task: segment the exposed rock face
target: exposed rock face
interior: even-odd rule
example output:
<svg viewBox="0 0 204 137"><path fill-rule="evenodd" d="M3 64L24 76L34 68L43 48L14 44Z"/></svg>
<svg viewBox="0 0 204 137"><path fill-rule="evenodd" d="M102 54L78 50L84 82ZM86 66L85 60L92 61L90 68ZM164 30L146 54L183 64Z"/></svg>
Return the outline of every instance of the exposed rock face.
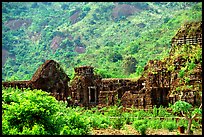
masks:
<svg viewBox="0 0 204 137"><path fill-rule="evenodd" d="M41 40L41 33L39 31L38 33L34 32L36 33L31 33L28 35L30 39L32 42L36 42L40 40Z"/></svg>
<svg viewBox="0 0 204 137"><path fill-rule="evenodd" d="M4 49L2 49L2 65L3 67L7 59L8 55L8 51Z"/></svg>
<svg viewBox="0 0 204 137"><path fill-rule="evenodd" d="M85 53L86 52L86 48L81 46L76 46L75 48L75 52L80 53Z"/></svg>
<svg viewBox="0 0 204 137"><path fill-rule="evenodd" d="M55 36L53 39L51 44L50 47L54 52L58 49L60 44L62 40L62 38L58 36Z"/></svg>
<svg viewBox="0 0 204 137"><path fill-rule="evenodd" d="M71 16L69 17L71 18L69 18L72 24L73 24L79 21L79 17L81 12L82 11L78 10Z"/></svg>
<svg viewBox="0 0 204 137"><path fill-rule="evenodd" d="M70 79L62 69L58 63L53 60L47 60L45 63L40 66L33 76L31 80L27 81L20 81L4 82L1 84L5 87L9 87L9 86L13 87L24 88L39 89L43 90L48 92L59 100L64 100L65 102L68 96L68 92L69 88L68 87L68 83Z"/></svg>
<svg viewBox="0 0 204 137"><path fill-rule="evenodd" d="M116 5L114 9L113 10L112 15L113 19L116 19L121 17L124 16L126 17L131 15L134 14L134 13L140 11L138 9L131 5L123 4L121 5Z"/></svg>
<svg viewBox="0 0 204 137"><path fill-rule="evenodd" d="M32 20L30 19L12 19L14 20L10 20L5 23L5 26L9 27L11 30L16 30L23 26L28 27L32 24Z"/></svg>

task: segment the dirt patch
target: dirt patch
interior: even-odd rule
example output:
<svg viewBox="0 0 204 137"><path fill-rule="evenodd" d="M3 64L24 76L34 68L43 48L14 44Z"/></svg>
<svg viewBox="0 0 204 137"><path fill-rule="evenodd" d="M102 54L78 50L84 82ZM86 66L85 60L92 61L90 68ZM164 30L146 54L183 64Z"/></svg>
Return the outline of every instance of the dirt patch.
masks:
<svg viewBox="0 0 204 137"><path fill-rule="evenodd" d="M123 129L120 130L114 129L110 127L107 129L93 129L92 131L92 135L140 135L140 133L134 129L131 125L125 125ZM149 135L185 135L185 134L180 133L176 130L175 130L171 132L169 130L165 129L147 129L146 134ZM194 131L192 135L202 135L202 129L198 129Z"/></svg>

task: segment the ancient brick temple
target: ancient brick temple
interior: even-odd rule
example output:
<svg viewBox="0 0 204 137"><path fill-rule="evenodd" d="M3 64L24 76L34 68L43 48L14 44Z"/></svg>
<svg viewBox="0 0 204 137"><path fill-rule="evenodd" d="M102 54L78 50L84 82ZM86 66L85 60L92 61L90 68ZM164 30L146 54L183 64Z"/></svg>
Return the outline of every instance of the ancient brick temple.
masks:
<svg viewBox="0 0 204 137"><path fill-rule="evenodd" d="M89 66L84 66L76 68L75 69L75 76L71 83L71 85L69 91L69 95L71 98L69 101L69 103L77 105L86 106L94 106L98 104L100 87L101 81L101 77L97 75L94 75L93 71L93 67Z"/></svg>
<svg viewBox="0 0 204 137"><path fill-rule="evenodd" d="M120 102L123 106L128 107L134 106L141 109L146 108L151 108L155 105L160 106L160 105L167 106L169 101L167 96L169 89L169 81L165 81L168 76L169 78L168 74L161 72L162 76L159 72L160 79L155 79L159 77L148 77L146 78L142 76L139 80L127 79L121 79L117 78L101 79L99 75L94 75L93 71L93 67L87 66L82 67L75 68L75 76L70 84L69 95L71 98L68 103L83 106L93 106L97 105L102 106L114 105ZM165 82L160 82L161 79L164 79Z"/></svg>
<svg viewBox="0 0 204 137"><path fill-rule="evenodd" d="M5 87L17 87L22 89L25 88L36 89L40 89L48 92L59 100L63 100L66 101L68 94L69 89L68 86L70 79L63 70L58 63L53 60L47 60L45 63L40 66L34 74L31 80L23 81L18 81L2 82L2 85Z"/></svg>

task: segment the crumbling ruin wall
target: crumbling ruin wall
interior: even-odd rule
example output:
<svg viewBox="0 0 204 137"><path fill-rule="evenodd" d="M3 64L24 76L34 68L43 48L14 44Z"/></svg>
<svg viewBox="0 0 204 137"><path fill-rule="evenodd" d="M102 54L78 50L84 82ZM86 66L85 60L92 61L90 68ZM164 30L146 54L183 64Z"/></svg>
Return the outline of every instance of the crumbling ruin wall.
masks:
<svg viewBox="0 0 204 137"><path fill-rule="evenodd" d="M66 100L68 96L68 83L70 79L63 70L58 63L53 60L47 60L45 63L40 66L34 74L31 80L25 81L16 81L6 82L2 82L2 85L5 87L13 87L24 88L39 89L46 91L50 93L58 100L61 100L66 101Z"/></svg>
<svg viewBox="0 0 204 137"><path fill-rule="evenodd" d="M202 90L202 67L199 59L198 61L195 57L193 63L194 61L195 68L190 71L192 72L185 71L183 77L179 77L179 73L181 73L181 68L186 66L186 62L192 62L190 54L196 55L196 49L201 48L202 50L202 22L192 22L186 24L181 27L177 33L172 39L172 46L169 58L169 64L174 64L175 68L172 72L171 83L170 89L171 91L169 97L170 95L170 99L173 104L175 100L183 100L192 104L193 105L198 105L202 102L202 98L199 94ZM175 59L175 52L182 49L183 48L187 49L186 50L186 54L188 54L188 58L182 55L178 56L177 55Z"/></svg>
<svg viewBox="0 0 204 137"><path fill-rule="evenodd" d="M178 75L178 74L180 70L176 70L173 74L174 76L172 79L170 89L171 93L170 91L169 97L171 101L169 101L173 103L178 100L182 100L190 103L193 105L200 105L200 104L202 101L202 96L198 93L202 91L202 69L200 64L198 64L194 70L193 70L189 76L184 75L184 78L180 78ZM188 78L188 82L187 80Z"/></svg>
<svg viewBox="0 0 204 137"><path fill-rule="evenodd" d="M150 60L145 67L143 75L143 77L146 77L145 86L146 90L145 92L148 97L148 98L145 99L149 101L148 106L149 107L154 106L154 105L158 106L162 105L163 106L167 106L168 104L168 98L167 96L169 92L170 88L170 81L171 75L170 71L167 70L165 66L165 62L158 60Z"/></svg>
<svg viewBox="0 0 204 137"><path fill-rule="evenodd" d="M152 103L150 95L146 94L145 83L146 78L142 77L141 78L135 81L134 81L130 79L120 79L116 78L112 79L102 79L101 89L99 97L99 104L100 106L104 106L116 104L121 103L122 106L129 107L134 106L140 108L151 108L152 106L151 102ZM141 101L141 98L145 100Z"/></svg>
<svg viewBox="0 0 204 137"><path fill-rule="evenodd" d="M172 46L170 53L170 55L173 55L175 51L175 48L180 46L184 44L195 45L199 44L202 48L202 22L190 22L192 23L187 23L182 26L178 31L176 35L173 37L171 42Z"/></svg>
<svg viewBox="0 0 204 137"><path fill-rule="evenodd" d="M74 78L71 83L70 92L70 98L71 96L70 103L72 105L89 106L94 106L98 104L98 100L99 92L101 81L101 77L97 75L94 75L93 71L93 67L89 66L84 66L76 68L75 69L75 74Z"/></svg>
<svg viewBox="0 0 204 137"><path fill-rule="evenodd" d="M201 96L198 95L198 92L202 91L202 67L199 60L195 59L194 62L196 66L189 74L184 74L184 78L179 77L179 73L181 73L181 68L184 68L186 66L186 62L191 62L190 58L184 54L176 54L174 53L182 50L188 54L187 52L192 52L192 48L195 50L197 46L202 48L202 22L194 22L192 23L188 23L184 25L172 39L172 46L169 57L168 57L163 60L150 60L144 69L143 77L146 77L145 85L146 87L146 93L150 95L153 101L152 104L158 105L160 104L165 106L169 103L173 103L172 104L178 100L183 100L188 102L194 105L201 103Z"/></svg>
<svg viewBox="0 0 204 137"><path fill-rule="evenodd" d="M115 91L100 91L99 96L99 106L104 107L104 106L117 105L118 101L117 92Z"/></svg>
<svg viewBox="0 0 204 137"><path fill-rule="evenodd" d="M130 82L130 80L128 79L109 78L107 79L102 79L101 84L99 98L99 105L101 106L112 105L117 103L117 100L121 99L122 96L125 91L126 89L127 91L127 87L126 87L128 82Z"/></svg>
<svg viewBox="0 0 204 137"><path fill-rule="evenodd" d="M19 89L28 88L30 87L30 81L11 81L13 82L8 81L6 82L2 82L3 87L16 87L14 88L18 87Z"/></svg>

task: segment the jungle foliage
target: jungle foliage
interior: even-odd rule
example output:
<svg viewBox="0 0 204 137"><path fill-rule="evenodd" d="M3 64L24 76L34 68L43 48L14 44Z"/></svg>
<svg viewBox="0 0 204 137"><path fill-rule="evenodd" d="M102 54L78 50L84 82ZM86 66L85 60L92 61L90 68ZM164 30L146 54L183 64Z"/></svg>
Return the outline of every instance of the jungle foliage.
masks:
<svg viewBox="0 0 204 137"><path fill-rule="evenodd" d="M74 67L85 65L90 65L98 69L97 73L101 74L104 77L117 77L119 78L136 77L142 74L143 68L150 59L160 59L168 55L171 45L170 46L171 39L176 33L180 26L186 22L202 20L202 2L2 2L2 48L8 51L8 57L2 69L2 80L26 80L30 79L39 66L47 59L52 59L58 61L68 75L72 78L74 73ZM124 9L130 9L128 11Z"/></svg>

